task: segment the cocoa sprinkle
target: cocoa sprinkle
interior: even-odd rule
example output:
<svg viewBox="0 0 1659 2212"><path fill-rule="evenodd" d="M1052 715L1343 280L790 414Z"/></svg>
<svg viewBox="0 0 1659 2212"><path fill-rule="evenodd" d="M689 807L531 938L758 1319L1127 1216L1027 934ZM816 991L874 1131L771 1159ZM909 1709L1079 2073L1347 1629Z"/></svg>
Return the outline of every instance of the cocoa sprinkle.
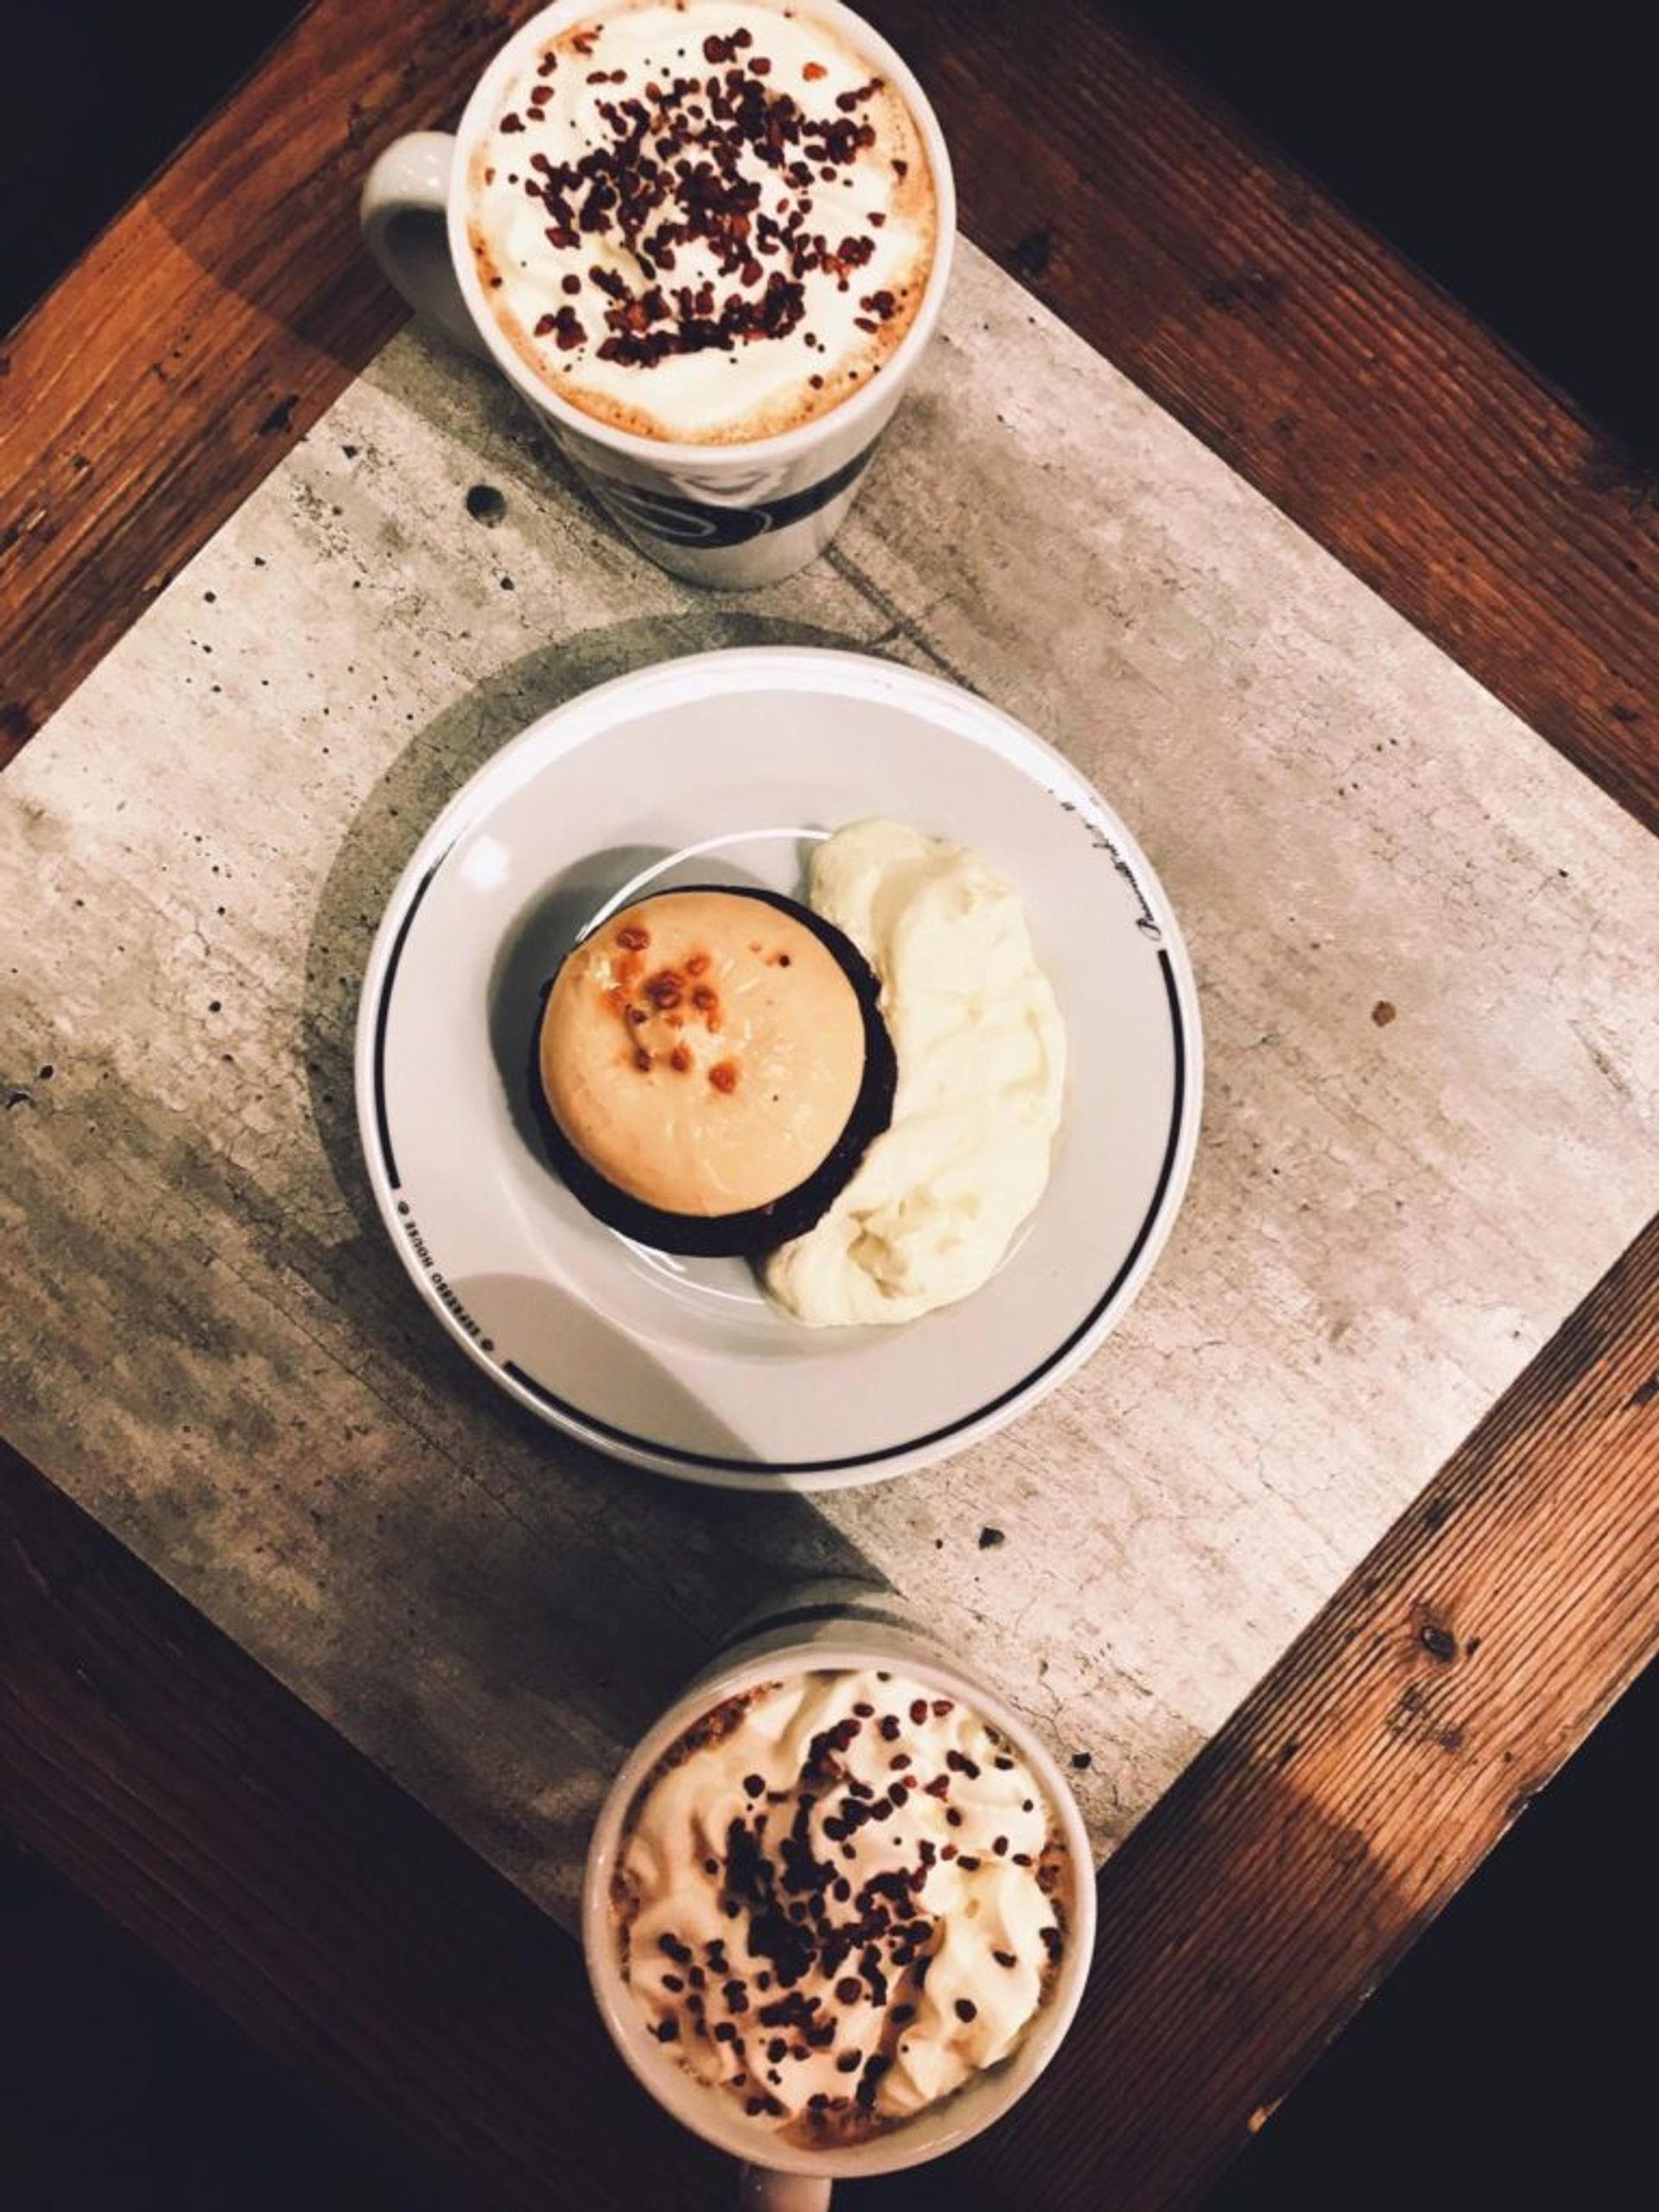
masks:
<svg viewBox="0 0 1659 2212"><path fill-rule="evenodd" d="M643 87L647 97L597 97L593 108L607 136L574 159L558 163L538 153L525 188L548 209L550 239L567 251L585 234L620 245L637 273L632 282L619 270L589 267L588 279L607 299L593 346L599 359L646 368L672 354L717 350L734 354L752 342L785 336L798 327L805 311L804 279L823 271L846 290L848 273L872 259L881 211L874 211L868 227L833 240L815 227L811 188L816 181L841 183L875 141L875 129L855 113L883 87L879 77L836 98L833 113L816 114L772 82L770 58L751 54L752 35L741 30L703 39L701 57L715 72L702 79L664 68ZM696 288L671 283L677 249L696 243L713 255L720 281ZM574 316L537 330L568 351L591 341ZM764 206L756 162L794 193ZM589 85L624 87L626 72L597 68L585 73ZM551 88L536 86L531 113L541 120ZM511 112L499 120L503 132L523 131L524 118ZM807 63L802 75L815 84L827 73L822 64ZM586 56L596 35L581 34L570 44ZM885 321L883 310L863 302L863 314Z"/></svg>
<svg viewBox="0 0 1659 2212"><path fill-rule="evenodd" d="M887 2055L877 2051L872 2054L867 2063L855 2092L855 2101L861 2109L868 2111L874 2107L880 2079L891 2067L893 2061Z"/></svg>

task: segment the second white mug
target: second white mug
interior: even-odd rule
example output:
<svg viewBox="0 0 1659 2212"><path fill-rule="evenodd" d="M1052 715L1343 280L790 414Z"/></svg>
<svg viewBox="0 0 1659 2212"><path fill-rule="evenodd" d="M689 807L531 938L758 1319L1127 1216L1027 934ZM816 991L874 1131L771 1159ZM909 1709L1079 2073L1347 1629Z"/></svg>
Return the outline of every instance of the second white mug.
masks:
<svg viewBox="0 0 1659 2212"><path fill-rule="evenodd" d="M1030 1731L980 1681L939 1650L891 1592L843 1583L806 1587L749 1624L703 1670L636 1747L614 1781L592 1837L584 1884L582 1937L590 1977L601 2012L622 2056L645 2088L681 2122L744 2162L742 2202L761 2212L824 2212L835 2182L901 2170L939 2157L993 2125L1033 2085L1051 2061L1075 2015L1087 1979L1095 1937L1096 1911L1091 1848L1077 1803L1058 1767ZM655 2035L626 1977L618 1938L613 1890L638 1799L665 1756L696 1723L746 1692L805 1674L867 1673L882 1669L957 1703L990 1726L1041 1788L1065 1856L1065 1940L1051 1988L1011 2054L923 2110L861 2140L819 2147L792 2143L746 2115L735 2096L693 2074Z"/></svg>

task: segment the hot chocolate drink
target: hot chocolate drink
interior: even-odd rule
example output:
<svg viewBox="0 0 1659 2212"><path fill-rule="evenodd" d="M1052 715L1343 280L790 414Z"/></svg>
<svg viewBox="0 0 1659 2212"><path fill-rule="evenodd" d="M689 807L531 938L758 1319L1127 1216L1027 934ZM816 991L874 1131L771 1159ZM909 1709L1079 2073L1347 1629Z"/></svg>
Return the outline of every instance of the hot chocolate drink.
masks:
<svg viewBox="0 0 1659 2212"><path fill-rule="evenodd" d="M835 16L758 0L620 0L544 41L505 87L493 123L474 141L467 180L467 233L485 297L505 340L553 395L609 427L651 438L700 445L737 445L785 432L826 414L881 374L919 310L937 245L936 196L925 146L904 98L860 54Z"/></svg>
<svg viewBox="0 0 1659 2212"><path fill-rule="evenodd" d="M1046 1792L1011 1745L969 1706L893 1672L810 1671L726 1700L675 1744L637 1794L617 1856L612 1899L622 1973L653 2034L685 2068L757 2123L790 2143L823 2147L859 2141L925 2113L1015 2051L1047 2002L1065 1950L1073 1871Z"/></svg>

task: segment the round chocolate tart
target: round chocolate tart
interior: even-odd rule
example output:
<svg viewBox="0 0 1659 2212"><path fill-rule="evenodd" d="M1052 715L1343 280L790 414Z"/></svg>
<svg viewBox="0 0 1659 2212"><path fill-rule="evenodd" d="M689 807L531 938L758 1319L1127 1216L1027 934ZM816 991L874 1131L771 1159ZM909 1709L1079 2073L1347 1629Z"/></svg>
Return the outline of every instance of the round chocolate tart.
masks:
<svg viewBox="0 0 1659 2212"><path fill-rule="evenodd" d="M701 887L659 893L618 912L575 945L548 986L538 1026L531 1086L551 1160L576 1198L606 1224L641 1243L686 1255L754 1256L805 1232L828 1208L890 1119L897 1073L894 1053L878 1007L879 982L843 933L797 902L766 892Z"/></svg>

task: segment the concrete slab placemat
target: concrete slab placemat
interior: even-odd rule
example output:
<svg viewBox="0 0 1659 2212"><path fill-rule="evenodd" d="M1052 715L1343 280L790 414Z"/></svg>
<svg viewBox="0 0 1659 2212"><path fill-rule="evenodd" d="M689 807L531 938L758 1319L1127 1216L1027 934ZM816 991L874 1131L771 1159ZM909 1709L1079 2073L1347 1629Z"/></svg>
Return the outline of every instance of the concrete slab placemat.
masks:
<svg viewBox="0 0 1659 2212"><path fill-rule="evenodd" d="M1637 1230L1653 1205L1659 880L1649 838L1590 784L975 251L966 247L944 327L840 543L812 570L756 598L701 597L639 560L543 464L505 390L415 331L401 336L156 602L6 775L0 807L7 948L0 992L0 1232L9 1294L0 1349L4 1428L55 1480L505 1872L568 1920L589 1818L621 1752L740 1614L796 1577L842 1567L887 1574L1071 1759L1100 1851L1117 1841L1275 1658ZM1203 1147L1184 1217L1137 1308L1087 1368L1014 1430L928 1473L814 1502L699 1492L622 1470L566 1443L497 1395L421 1308L372 1211L351 1115L351 1022L366 947L399 867L441 802L505 739L560 699L645 662L725 644L805 640L884 652L976 688L1068 752L1137 830L1179 911L1202 989L1209 1065ZM465 494L483 481L505 495L499 525L473 519Z"/></svg>

